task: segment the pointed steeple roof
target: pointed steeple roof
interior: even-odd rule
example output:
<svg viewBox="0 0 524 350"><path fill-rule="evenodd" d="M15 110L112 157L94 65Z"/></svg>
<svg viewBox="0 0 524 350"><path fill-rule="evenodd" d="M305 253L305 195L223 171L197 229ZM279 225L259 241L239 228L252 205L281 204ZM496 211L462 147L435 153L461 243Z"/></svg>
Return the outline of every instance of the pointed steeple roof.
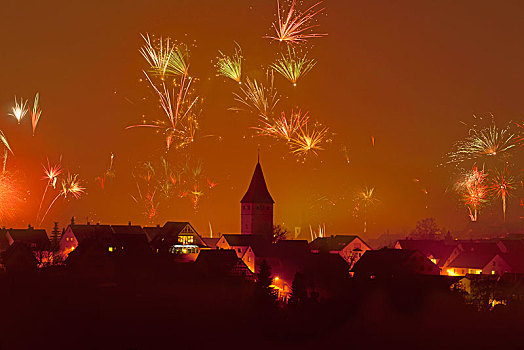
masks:
<svg viewBox="0 0 524 350"><path fill-rule="evenodd" d="M257 162L253 176L251 182L247 191L243 198L242 197L241 203L275 203L271 196L268 190L261 167L260 163Z"/></svg>

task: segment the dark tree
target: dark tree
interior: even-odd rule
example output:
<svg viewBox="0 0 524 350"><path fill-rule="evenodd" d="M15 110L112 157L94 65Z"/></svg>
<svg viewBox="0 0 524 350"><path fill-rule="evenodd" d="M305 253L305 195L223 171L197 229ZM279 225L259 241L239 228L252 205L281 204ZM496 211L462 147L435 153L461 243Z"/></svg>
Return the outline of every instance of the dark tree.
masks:
<svg viewBox="0 0 524 350"><path fill-rule="evenodd" d="M285 240L287 237L289 233L289 231L284 227L280 225L273 225L273 232L272 243L275 243L279 241L280 240Z"/></svg>
<svg viewBox="0 0 524 350"><path fill-rule="evenodd" d="M273 280L271 273L271 268L269 264L264 259L260 265L259 271L257 275L257 279L256 283L255 294L256 303L262 306L274 303L277 296L273 287L271 287Z"/></svg>
<svg viewBox="0 0 524 350"><path fill-rule="evenodd" d="M307 298L307 288L305 278L303 274L298 271L295 275L292 285L291 292L289 299L289 304L294 305L300 305L304 303Z"/></svg>
<svg viewBox="0 0 524 350"><path fill-rule="evenodd" d="M416 223L416 227L412 232L410 236L414 238L423 239L438 239L441 235L441 231L436 222L435 218L427 218L420 220Z"/></svg>
<svg viewBox="0 0 524 350"><path fill-rule="evenodd" d="M59 250L59 244L61 237L61 231L60 231L58 226L58 222L54 222L54 226L52 231L51 234L51 248L53 252L55 252Z"/></svg>

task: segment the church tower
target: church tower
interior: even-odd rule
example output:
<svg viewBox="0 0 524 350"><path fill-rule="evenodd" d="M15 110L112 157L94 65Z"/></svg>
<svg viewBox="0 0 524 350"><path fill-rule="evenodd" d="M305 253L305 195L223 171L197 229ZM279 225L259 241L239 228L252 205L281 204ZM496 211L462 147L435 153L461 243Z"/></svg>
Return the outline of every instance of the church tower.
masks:
<svg viewBox="0 0 524 350"><path fill-rule="evenodd" d="M274 202L267 188L267 187L259 160L257 162L256 167L248 189L241 201L241 234L252 234L263 235L269 238L272 238L273 232L273 206Z"/></svg>

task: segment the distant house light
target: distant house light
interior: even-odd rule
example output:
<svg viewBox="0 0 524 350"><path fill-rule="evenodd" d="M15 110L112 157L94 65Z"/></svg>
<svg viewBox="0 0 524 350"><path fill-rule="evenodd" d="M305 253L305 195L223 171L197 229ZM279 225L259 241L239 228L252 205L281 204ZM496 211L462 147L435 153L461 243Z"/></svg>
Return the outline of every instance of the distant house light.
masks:
<svg viewBox="0 0 524 350"><path fill-rule="evenodd" d="M114 252L114 247L109 247L108 250L110 252Z"/></svg>

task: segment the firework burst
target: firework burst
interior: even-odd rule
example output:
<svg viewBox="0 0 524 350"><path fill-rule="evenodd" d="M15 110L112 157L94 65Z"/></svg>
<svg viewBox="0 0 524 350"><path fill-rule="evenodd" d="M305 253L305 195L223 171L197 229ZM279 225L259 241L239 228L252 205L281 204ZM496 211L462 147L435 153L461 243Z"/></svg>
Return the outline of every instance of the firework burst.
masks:
<svg viewBox="0 0 524 350"><path fill-rule="evenodd" d="M495 159L504 158L509 155L510 151L519 145L518 136L510 131L509 126L502 129L498 128L494 125L481 129L471 129L467 138L456 143L455 150L449 154L449 163L460 164L473 160L485 161Z"/></svg>
<svg viewBox="0 0 524 350"><path fill-rule="evenodd" d="M374 188L370 188L366 186L366 187L357 193L355 200L356 204L355 211L360 213L360 208L362 207L363 216L364 220L364 228L363 232L366 233L367 231L367 212L369 208L378 203L378 199L376 197Z"/></svg>
<svg viewBox="0 0 524 350"><path fill-rule="evenodd" d="M488 202L488 187L486 179L487 175L484 170L480 170L476 167L473 167L473 169L465 174L463 180L458 182L456 185L457 190L461 196L462 200L468 209L470 220L474 222L478 221L478 212L483 205Z"/></svg>
<svg viewBox="0 0 524 350"><path fill-rule="evenodd" d="M162 80L160 89L155 85L147 73L144 73L151 86L159 98L160 104L168 120L155 120L149 123L128 126L126 129L141 127L155 128L163 130L166 142L166 149L169 150L174 146L176 148L181 148L193 142L196 131L199 127L197 119L199 113L196 109L196 106L199 101L199 96L193 96L191 88L193 78L183 75L180 79L177 92L171 92Z"/></svg>
<svg viewBox="0 0 524 350"><path fill-rule="evenodd" d="M278 22L273 24L276 33L275 36L266 36L263 38L267 38L281 42L285 42L291 44L298 44L306 42L308 39L321 37L328 34L314 33L310 30L318 26L311 23L315 16L323 12L324 8L317 8L323 2L319 2L310 7L302 13L298 12L295 7L296 5L296 0L292 0L290 7L286 15L283 15L284 12L281 8L279 0L277 0L277 10Z"/></svg>
<svg viewBox="0 0 524 350"><path fill-rule="evenodd" d="M85 192L85 188L82 185L78 178L77 174L73 174L68 173L68 176L64 179L62 181L61 185L61 189L55 197L42 217L39 224L41 226L45 218L53 206L59 198L63 196L65 199L70 193L75 199L79 199Z"/></svg>
<svg viewBox="0 0 524 350"><path fill-rule="evenodd" d="M241 84L242 64L242 52L240 47L237 43L238 48L235 48L235 52L233 56L228 56L219 51L221 57L219 58L216 66L219 74L231 79Z"/></svg>
<svg viewBox="0 0 524 350"><path fill-rule="evenodd" d="M6 221L14 217L19 210L23 200L23 192L18 182L18 178L8 171L3 171L5 172L0 173L0 224L6 224Z"/></svg>
<svg viewBox="0 0 524 350"><path fill-rule="evenodd" d="M293 84L296 87L298 79L308 73L315 65L316 61L312 59L308 59L305 53L302 57L297 55L294 48L292 49L288 47L287 55L281 54L282 58L278 60L270 66Z"/></svg>
<svg viewBox="0 0 524 350"><path fill-rule="evenodd" d="M306 127L299 130L296 137L292 138L290 141L291 153L301 156L306 156L311 152L316 155L318 155L317 151L325 150L322 145L326 140L325 138L329 128L321 127L310 130Z"/></svg>
<svg viewBox="0 0 524 350"><path fill-rule="evenodd" d="M489 185L489 191L492 196L496 198L500 198L502 206L503 216L504 223L506 220L506 209L507 199L514 194L513 193L517 188L518 182L511 174L506 166L505 166L502 171L495 171L495 175L488 181Z"/></svg>
<svg viewBox="0 0 524 350"><path fill-rule="evenodd" d="M42 112L39 106L39 93L36 93L35 100L34 98L33 108L31 112L31 120L32 124L33 136L35 135L36 128L40 118Z"/></svg>
<svg viewBox="0 0 524 350"><path fill-rule="evenodd" d="M254 111L267 120L272 114L273 110L279 101L276 90L274 87L274 76L268 74L268 85L266 86L254 79L252 80L248 78L246 80L246 84L241 87L240 86L243 96L233 92L236 101L248 108L248 110ZM242 108L233 107L232 110L242 110Z"/></svg>
<svg viewBox="0 0 524 350"><path fill-rule="evenodd" d="M259 131L261 135L266 135L287 141L291 141L301 129L305 128L309 119L308 112L302 114L300 110L297 113L292 110L288 118L284 112L282 112L280 117L272 121L264 119L260 119L261 126L252 128Z"/></svg>
<svg viewBox="0 0 524 350"><path fill-rule="evenodd" d="M24 118L28 111L28 107L27 105L28 101L26 99L25 101L21 98L19 103L17 100L15 95L15 104L12 108L12 113L10 113L10 115L16 118L19 124L20 124L21 120Z"/></svg>

